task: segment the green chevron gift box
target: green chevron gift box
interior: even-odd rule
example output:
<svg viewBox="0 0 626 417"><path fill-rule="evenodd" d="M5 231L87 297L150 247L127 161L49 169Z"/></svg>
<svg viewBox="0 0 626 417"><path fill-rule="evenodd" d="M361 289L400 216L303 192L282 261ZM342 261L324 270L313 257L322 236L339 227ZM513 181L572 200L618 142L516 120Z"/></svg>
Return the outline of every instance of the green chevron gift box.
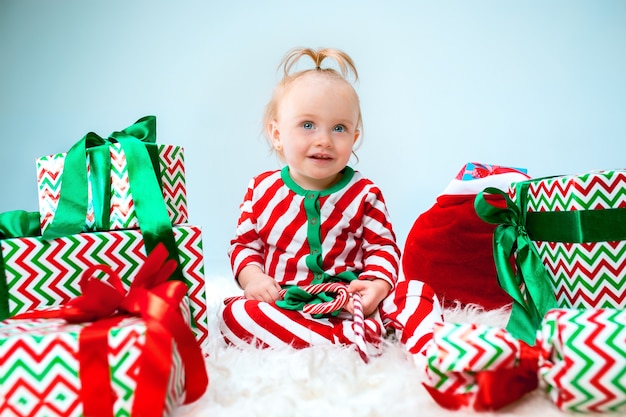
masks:
<svg viewBox="0 0 626 417"><path fill-rule="evenodd" d="M514 302L511 320L515 335L529 342L535 335L523 329L536 329L541 319L550 308L626 308L626 170L591 171L587 174L540 178L514 184L507 195L499 190L487 189L483 193L500 194L506 202L507 208L497 208L489 205L482 193L478 195L475 204L477 214L487 222L499 224L494 233L494 256L500 284L512 297ZM515 259L516 267L512 266L511 259Z"/></svg>
<svg viewBox="0 0 626 417"><path fill-rule="evenodd" d="M60 210L63 217L66 211L80 205L85 205L77 215L83 216L82 231L96 231L135 228L140 227L136 207L143 201L148 182L150 186L159 186L171 224L182 224L188 221L183 147L156 143L156 117L147 115L125 130L112 133L106 140L91 132L73 146L68 152L41 157L36 160L40 218L42 234L46 236ZM79 204L65 204L63 200L81 200ZM62 224L66 219L59 219ZM152 178L141 178L146 175Z"/></svg>
<svg viewBox="0 0 626 417"><path fill-rule="evenodd" d="M424 386L438 404L449 409L471 408L478 411L498 409L513 403L528 393L538 388L562 411L585 413L626 413L626 309L553 309L547 313L536 335L536 342L533 347L517 339L502 328L466 323L440 323L436 327L432 344L427 351L426 379Z"/></svg>
<svg viewBox="0 0 626 417"><path fill-rule="evenodd" d="M118 274L108 265L93 265L81 275L81 294L60 307L26 312L0 323L0 415L5 416L169 416L178 405L198 400L209 384L202 352L185 318L186 305L183 301L187 291L185 283L167 279L177 266L174 260L167 260L168 252L162 244L146 259L129 288L125 289Z"/></svg>
<svg viewBox="0 0 626 417"><path fill-rule="evenodd" d="M3 272L0 276L0 320L30 310L61 305L80 294L79 284L81 273L93 264L108 264L120 275L125 286L130 286L134 275L146 258L144 237L139 229L129 229L104 232L81 233L52 239L38 237L8 238L0 240L0 246ZM199 342L204 345L208 339L208 324L203 261L202 236L200 227L189 225L173 226L173 236L177 248L182 279L188 286L189 302L196 335Z"/></svg>

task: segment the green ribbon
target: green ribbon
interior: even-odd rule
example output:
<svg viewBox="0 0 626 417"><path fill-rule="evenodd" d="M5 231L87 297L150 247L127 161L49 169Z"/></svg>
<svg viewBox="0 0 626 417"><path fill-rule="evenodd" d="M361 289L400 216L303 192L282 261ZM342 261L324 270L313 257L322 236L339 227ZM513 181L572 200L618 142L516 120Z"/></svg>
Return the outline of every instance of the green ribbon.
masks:
<svg viewBox="0 0 626 417"><path fill-rule="evenodd" d="M542 212L529 212L526 216L526 228L531 239L537 241L578 243L626 240L626 208L615 208L616 209L581 210Z"/></svg>
<svg viewBox="0 0 626 417"><path fill-rule="evenodd" d="M511 314L506 328L515 337L533 346L536 339L536 332L540 327L541 321L549 309L557 307L556 301L549 276L538 254L532 245L532 241L526 230L525 194L517 193L522 209L512 202L506 193L496 188L490 187L477 195L474 206L477 214L481 219L489 223L497 224L493 237L493 252L499 285L513 298L513 304ZM485 193L499 195L506 201L506 208L496 207L489 203L485 197ZM511 260L514 255L517 268L514 269ZM524 285L526 296L521 292Z"/></svg>
<svg viewBox="0 0 626 417"><path fill-rule="evenodd" d="M40 235L40 219L39 212L29 212L21 210L17 210L0 213L0 239L27 237L34 237ZM9 317L9 303L8 284L6 280L4 260L1 248L0 249L0 321Z"/></svg>
<svg viewBox="0 0 626 417"><path fill-rule="evenodd" d="M138 223L142 233L147 255L161 242L165 245L172 259L179 263L178 251L171 224L161 190L156 142L156 118L148 115L122 131L114 132L105 139L92 132L88 133L67 152L64 163L64 168L61 178L61 188L59 200L53 221L43 233L43 238L50 239L81 233L84 227L88 207L87 152L89 148L92 188L92 198L97 230L109 230L110 193L110 145L116 142L120 144L125 153L130 187L132 191ZM180 267L171 277L184 281Z"/></svg>
<svg viewBox="0 0 626 417"><path fill-rule="evenodd" d="M0 239L19 237L34 237L40 235L40 212L29 212L21 210L15 210L6 212L0 213Z"/></svg>
<svg viewBox="0 0 626 417"><path fill-rule="evenodd" d="M516 195L520 196L520 206L526 213L525 228L530 238L534 241L560 242L573 243L605 242L626 240L626 208L621 208L574 210L526 212L528 191L531 183L558 178L558 176L547 176L517 183L515 184L516 190Z"/></svg>

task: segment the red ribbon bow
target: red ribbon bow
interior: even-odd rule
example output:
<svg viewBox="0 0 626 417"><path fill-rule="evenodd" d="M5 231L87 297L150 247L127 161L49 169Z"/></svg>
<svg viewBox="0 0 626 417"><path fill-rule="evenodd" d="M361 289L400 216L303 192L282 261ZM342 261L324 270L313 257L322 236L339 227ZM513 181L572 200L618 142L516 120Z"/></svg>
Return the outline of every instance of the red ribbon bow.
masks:
<svg viewBox="0 0 626 417"><path fill-rule="evenodd" d="M177 267L176 261L169 259L167 250L163 244L158 244L138 272L127 293L118 274L106 265L96 265L89 268L83 273L80 283L82 294L56 310L30 311L13 317L13 319L48 318L60 318L72 323L93 322L82 330L79 336L79 360L83 414L91 416L113 416L114 393L111 387L108 360L108 334L110 329L129 316L140 316L146 323L146 335L144 348L139 360L137 385L134 393L135 397L130 415L159 416L163 414L172 360L173 339L183 361L186 393L184 403L194 402L205 392L209 381L202 353L193 333L181 314L180 304L187 292L187 287L182 281L167 280ZM95 276L98 271L106 273L106 280L100 280Z"/></svg>

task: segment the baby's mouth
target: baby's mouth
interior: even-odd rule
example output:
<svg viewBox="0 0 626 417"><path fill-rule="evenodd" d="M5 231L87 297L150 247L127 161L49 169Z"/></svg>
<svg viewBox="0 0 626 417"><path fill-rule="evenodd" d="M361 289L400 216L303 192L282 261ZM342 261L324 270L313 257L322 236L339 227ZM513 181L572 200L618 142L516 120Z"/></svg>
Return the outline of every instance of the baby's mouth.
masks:
<svg viewBox="0 0 626 417"><path fill-rule="evenodd" d="M310 158L320 160L329 160L333 158L329 155L323 154L313 154L315 155L311 155Z"/></svg>

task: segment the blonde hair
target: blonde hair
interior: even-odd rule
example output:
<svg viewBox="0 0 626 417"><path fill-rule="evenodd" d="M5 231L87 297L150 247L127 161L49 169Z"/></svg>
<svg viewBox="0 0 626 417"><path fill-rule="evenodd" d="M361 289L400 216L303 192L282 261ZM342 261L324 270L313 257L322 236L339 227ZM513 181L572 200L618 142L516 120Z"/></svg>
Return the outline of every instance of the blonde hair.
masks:
<svg viewBox="0 0 626 417"><path fill-rule="evenodd" d="M302 77L313 73L325 75L330 78L340 80L350 87L354 93L359 107L358 114L357 129L362 132L362 116L358 96L352 84L349 80L349 76L353 75L353 82L358 82L358 73L355 64L349 55L340 50L332 48L323 48L315 50L310 48L294 48L286 53L278 67L283 69L283 78L276 86L270 100L266 106L263 117L263 133L273 152L273 149L269 128L270 122L277 118L278 106L279 102L294 82ZM303 57L308 57L313 61L314 67L307 69L291 72ZM323 62L328 58L335 61L339 70L331 67L322 67Z"/></svg>

